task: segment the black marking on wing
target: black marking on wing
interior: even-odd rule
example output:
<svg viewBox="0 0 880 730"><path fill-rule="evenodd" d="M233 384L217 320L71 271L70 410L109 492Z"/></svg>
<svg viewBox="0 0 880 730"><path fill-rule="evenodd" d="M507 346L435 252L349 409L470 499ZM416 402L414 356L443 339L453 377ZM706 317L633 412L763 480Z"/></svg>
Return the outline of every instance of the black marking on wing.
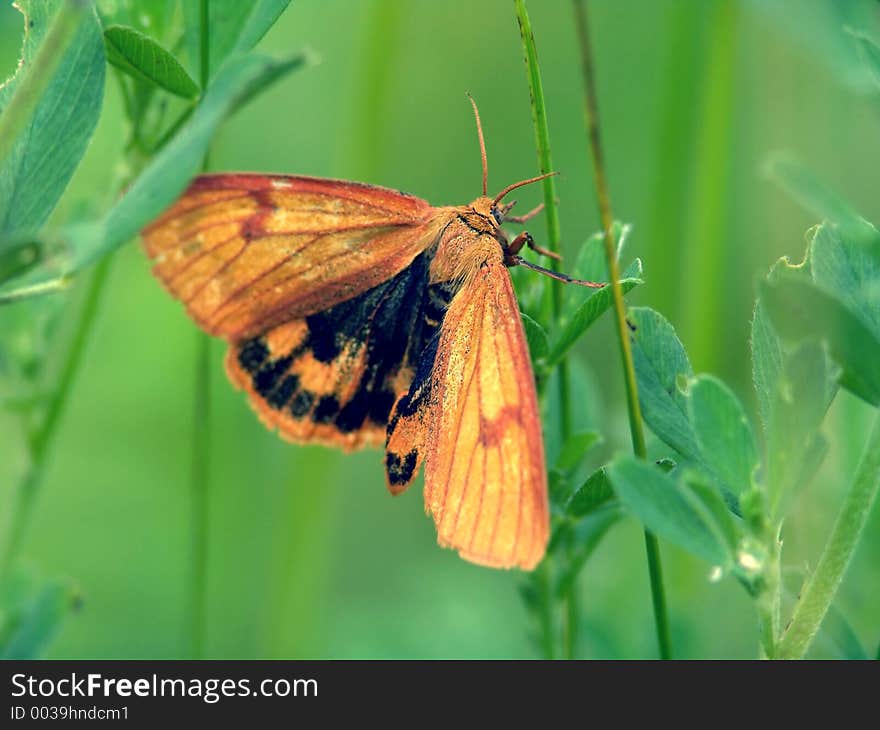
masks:
<svg viewBox="0 0 880 730"><path fill-rule="evenodd" d="M285 409L295 419L308 419L317 424L332 424L342 433L352 433L368 422L378 426L386 424L397 397L394 382L403 367L417 369L416 380L427 382L437 346L437 334L448 304L456 288L450 284L429 284L429 268L435 251L429 250L416 257L412 264L391 279L350 300L305 318L308 334L296 350L272 358L264 337L253 338L240 345L237 362L250 377L255 391L275 410ZM306 354L333 369L336 382L328 383L327 390L317 393L306 390L291 367ZM356 369L361 375L353 396L340 403L339 394L347 389Z"/></svg>
<svg viewBox="0 0 880 730"><path fill-rule="evenodd" d="M398 486L407 484L413 479L415 468L418 458L418 451L414 449L402 457L390 452L386 453L386 471L388 475L389 484L392 486Z"/></svg>
<svg viewBox="0 0 880 730"><path fill-rule="evenodd" d="M449 303L457 290L457 286L450 283L436 285L432 285L427 293L424 311L424 324L430 333L430 337L421 352L415 374L408 392L397 401L386 428L386 453L385 466L389 487L401 490L412 481L415 476L416 466L420 463L418 447L405 454L396 453L390 449L391 441L401 419L418 418L430 399L432 376L439 344L439 327Z"/></svg>

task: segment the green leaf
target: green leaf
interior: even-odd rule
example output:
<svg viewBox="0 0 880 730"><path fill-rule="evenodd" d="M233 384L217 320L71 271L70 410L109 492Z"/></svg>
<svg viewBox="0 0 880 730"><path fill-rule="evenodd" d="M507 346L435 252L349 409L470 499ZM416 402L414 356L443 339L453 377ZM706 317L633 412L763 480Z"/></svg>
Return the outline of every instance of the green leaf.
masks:
<svg viewBox="0 0 880 730"><path fill-rule="evenodd" d="M719 523L719 515L727 513L726 505L716 490L709 488L698 488L674 479L649 463L628 456L617 459L608 466L608 474L615 493L627 509L641 521L648 530L712 564L728 568L733 565L733 551L728 539L728 531L724 525Z"/></svg>
<svg viewBox="0 0 880 730"><path fill-rule="evenodd" d="M173 55L152 38L130 27L118 25L105 28L104 35L108 62L130 75L153 84L173 94L188 99L192 99L199 95L199 87Z"/></svg>
<svg viewBox="0 0 880 730"><path fill-rule="evenodd" d="M776 396L783 360L783 348L759 298L756 301L752 323L750 342L752 355L752 373L762 423L766 434L769 427L772 406Z"/></svg>
<svg viewBox="0 0 880 730"><path fill-rule="evenodd" d="M554 342L546 359L547 367L552 367L559 363L568 351L585 331L606 311L613 305L613 295L611 286L607 285L600 289L589 290L580 307L574 311ZM624 273L621 278L621 285L624 295L643 282L641 278L642 272L641 261L636 259Z"/></svg>
<svg viewBox="0 0 880 730"><path fill-rule="evenodd" d="M571 433L575 433L598 430L602 399L592 372L581 359L575 358L568 362L570 384L569 395L570 401L578 406L572 409ZM559 414L560 407L558 382L559 370L554 370L544 381L544 389L545 397L541 400L542 421L544 425L544 439L547 464L555 464L567 439L561 432Z"/></svg>
<svg viewBox="0 0 880 730"><path fill-rule="evenodd" d="M875 231L873 237L845 236L838 226L826 222L817 230L811 244L811 268L813 280L830 294L838 299L870 328L876 337L880 339L880 233Z"/></svg>
<svg viewBox="0 0 880 730"><path fill-rule="evenodd" d="M628 318L630 326L634 365L636 372L640 402L644 419L659 438L689 460L699 464L701 460L701 454L697 439L688 417L687 397L678 387L682 379L689 380L693 374L687 355L671 324L657 312L648 308L630 308Z"/></svg>
<svg viewBox="0 0 880 730"><path fill-rule="evenodd" d="M740 523L735 520L730 510L730 506L714 486L705 481L705 476L695 471L689 470L684 470L679 479L686 495L692 494L697 499L691 503L704 519L716 538L724 544L731 556L736 552L742 533L739 527Z"/></svg>
<svg viewBox="0 0 880 730"><path fill-rule="evenodd" d="M783 355L783 361L770 411L767 432L767 483L772 513L776 514L785 507L798 488L802 488L815 473L827 450L827 444L818 432L832 397L838 372L829 361L823 346L815 342L804 342Z"/></svg>
<svg viewBox="0 0 880 730"><path fill-rule="evenodd" d="M566 273L574 278L597 282L607 282L609 278L603 231L597 231L588 238L578 249L577 255L571 267L566 263L564 268ZM575 286L569 286L564 289L562 310L560 320L562 327L567 324L571 316L581 305L583 301L583 290ZM631 225L615 221L612 227L613 238L617 243L618 259L625 246L632 229Z"/></svg>
<svg viewBox="0 0 880 730"><path fill-rule="evenodd" d="M224 62L233 55L251 50L274 24L290 3L290 0L252 0L246 3L239 0L212 0L209 4L209 26L210 30L209 65L212 77L218 73ZM200 28L201 24L199 2L183 2L184 16L186 28L185 41L192 64L197 67L199 60Z"/></svg>
<svg viewBox="0 0 880 730"><path fill-rule="evenodd" d="M0 660L15 660L39 658L60 627L63 621L77 604L77 596L70 582L62 580L44 580L20 570L14 570L5 578L0 586Z"/></svg>
<svg viewBox="0 0 880 730"><path fill-rule="evenodd" d="M557 597L563 598L569 594L575 585L577 577L588 559L598 546L606 533L623 515L618 505L606 505L605 507L594 512L587 516L572 527L569 539L574 549L558 578L556 586Z"/></svg>
<svg viewBox="0 0 880 730"><path fill-rule="evenodd" d="M815 284L792 276L781 276L775 281L763 281L760 286L760 296L775 329L783 339L794 341L809 340L826 342L833 358L842 368L840 384L872 405L880 406L880 338L868 325L837 298Z"/></svg>
<svg viewBox="0 0 880 730"><path fill-rule="evenodd" d="M99 118L103 96L105 70L104 47L98 22L93 10L78 11L74 6L45 0L23 0L17 4L24 15L26 28L22 64L17 74L0 88L0 251L7 247L3 241L13 232L36 232L46 220L58 202L85 151ZM54 19L59 24L49 28ZM66 29L66 37L58 37Z"/></svg>
<svg viewBox="0 0 880 730"><path fill-rule="evenodd" d="M191 178L197 174L214 132L230 111L236 108L243 99L249 99L282 76L302 66L305 61L304 56L298 55L282 60L255 55L242 57L239 63L227 67L217 76L190 120L144 171L122 199L105 217L104 228L106 237L101 246L83 246L81 240L77 252L77 263L81 266L95 260L115 247L137 235L142 227L157 216L180 195Z"/></svg>
<svg viewBox="0 0 880 730"><path fill-rule="evenodd" d="M841 659L850 660L868 660L869 658L855 630L844 614L832 603L829 607L826 615L820 626L817 639L828 646L839 655Z"/></svg>
<svg viewBox="0 0 880 730"><path fill-rule="evenodd" d="M587 453L596 445L601 442L602 438L600 434L593 430L577 432L566 440L554 464L555 468L564 473L569 474L575 471L580 465Z"/></svg>
<svg viewBox="0 0 880 730"><path fill-rule="evenodd" d="M865 65L870 72L876 83L880 86L880 47L873 40L863 33L852 29L846 29L855 39L860 54L863 60Z"/></svg>
<svg viewBox="0 0 880 730"><path fill-rule="evenodd" d="M521 313L521 317L532 361L537 372L541 368L543 359L546 355L549 347L548 338L547 334L543 327L531 317L525 313Z"/></svg>
<svg viewBox="0 0 880 730"><path fill-rule="evenodd" d="M710 375L700 375L689 386L689 411L691 424L696 434L698 444L705 460L712 464L713 470L729 489L737 494L751 486L752 475L759 463L759 459L753 431L744 409L735 394L720 380Z"/></svg>
<svg viewBox="0 0 880 730"><path fill-rule="evenodd" d="M521 266L508 269L510 275L513 282L521 312L536 321L541 320L541 310L540 301L545 288L544 278Z"/></svg>
<svg viewBox="0 0 880 730"><path fill-rule="evenodd" d="M574 491L566 506L566 511L571 517L580 518L586 516L609 503L614 497L614 492L608 477L606 467L602 467L591 474L583 484Z"/></svg>
<svg viewBox="0 0 880 730"><path fill-rule="evenodd" d="M755 304L752 324L751 339L753 381L755 386L761 419L765 432L768 430L771 409L779 390L785 355L783 345L767 313L759 295ZM797 276L809 281L809 250L802 264L792 264L787 257L781 258L775 263L766 277L768 281L775 281L781 276Z"/></svg>
<svg viewBox="0 0 880 730"><path fill-rule="evenodd" d="M789 155L779 154L768 162L766 169L768 176L785 190L798 204L821 219L827 219L837 224L850 235L855 237L872 236L873 227L863 218L843 199L823 183L809 170Z"/></svg>

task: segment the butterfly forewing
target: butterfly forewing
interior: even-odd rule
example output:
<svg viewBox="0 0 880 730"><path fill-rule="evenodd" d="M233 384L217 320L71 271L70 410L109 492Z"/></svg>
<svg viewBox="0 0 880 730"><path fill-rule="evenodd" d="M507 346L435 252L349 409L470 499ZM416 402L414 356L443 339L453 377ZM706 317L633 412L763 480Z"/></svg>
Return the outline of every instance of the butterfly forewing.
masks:
<svg viewBox="0 0 880 730"><path fill-rule="evenodd" d="M154 271L169 291L183 302L196 322L209 333L237 341L263 334L276 326L329 308L377 286L405 269L417 255L434 243L446 217L423 200L392 190L345 182L302 177L257 175L210 175L199 177L171 209L143 232L147 252L155 263Z"/></svg>

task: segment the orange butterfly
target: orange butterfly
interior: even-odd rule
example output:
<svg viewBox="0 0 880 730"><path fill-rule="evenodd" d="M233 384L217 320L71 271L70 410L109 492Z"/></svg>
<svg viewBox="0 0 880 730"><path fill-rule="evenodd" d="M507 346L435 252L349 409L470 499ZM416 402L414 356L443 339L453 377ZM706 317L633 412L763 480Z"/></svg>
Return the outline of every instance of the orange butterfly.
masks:
<svg viewBox="0 0 880 730"><path fill-rule="evenodd" d="M493 198L488 198L485 145L475 104L483 168L483 195L467 206L434 207L418 198L389 189L356 183L296 176L249 174L204 175L196 179L175 205L143 232L147 253L155 262L154 273L203 330L230 342L225 368L234 385L245 390L262 421L290 441L323 443L348 449L384 443L387 484L393 495L405 491L425 462L425 502L437 525L440 544L457 549L463 558L486 566L534 568L546 551L549 529L546 467L534 378L517 302L507 267L520 264L568 281L576 281L525 261L517 254L525 244L542 254L526 232L509 241L499 225L506 220L521 222L537 212L517 218L500 202L511 190L547 177L543 175L508 186Z"/></svg>

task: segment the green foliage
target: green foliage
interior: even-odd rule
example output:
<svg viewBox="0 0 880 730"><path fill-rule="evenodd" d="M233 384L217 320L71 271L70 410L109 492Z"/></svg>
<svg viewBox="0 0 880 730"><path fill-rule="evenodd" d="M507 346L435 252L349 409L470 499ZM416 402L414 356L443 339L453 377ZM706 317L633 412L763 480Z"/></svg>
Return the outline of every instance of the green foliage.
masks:
<svg viewBox="0 0 880 730"><path fill-rule="evenodd" d="M210 27L209 48L209 66L212 77L230 57L251 50L275 23L290 3L290 0L256 0L252 2L241 2L237 0L212 0L208 4L208 18ZM199 61L200 2L183 2L186 31L184 35L184 43L191 62L195 66Z"/></svg>
<svg viewBox="0 0 880 730"><path fill-rule="evenodd" d="M876 83L880 86L880 46L865 34L850 29L850 32L856 41L857 46L863 60L865 66L871 74Z"/></svg>
<svg viewBox="0 0 880 730"><path fill-rule="evenodd" d="M549 349L549 341L547 333L541 325L529 315L522 312L521 317L532 361L537 367L542 363Z"/></svg>
<svg viewBox="0 0 880 730"><path fill-rule="evenodd" d="M568 548L562 567L556 579L555 599L560 600L567 598L575 589L575 583L584 566L610 528L622 518L622 511L615 505L606 505L585 515L575 523L569 525L558 532L558 544ZM556 552L563 552L561 548Z"/></svg>
<svg viewBox="0 0 880 730"><path fill-rule="evenodd" d="M688 400L689 418L695 432L700 451L705 460L714 457L712 465L722 484L735 493L739 493L751 487L753 474L759 462L756 444L750 421L742 405L732 391L721 381L713 376L700 375L690 383Z"/></svg>
<svg viewBox="0 0 880 730"><path fill-rule="evenodd" d="M806 261L796 267L781 259L760 285L752 326L752 367L764 438L764 456L760 459L754 432L744 408L731 389L715 376L693 376L685 350L670 324L652 309L632 309L630 325L642 410L654 433L696 470L682 469L667 477L647 464L628 457L615 459L607 469L615 496L652 532L735 575L755 600L761 618L763 650L768 657L798 657L804 654L826 613L862 529L880 481L870 445L819 566L808 579L786 630L781 627L781 544L777 538L794 497L818 470L829 448L819 429L839 384L872 405L880 405L880 238L873 227L799 169L786 168L784 184L794 195L835 218L815 229ZM741 509L730 493L741 495L742 522L729 512Z"/></svg>
<svg viewBox="0 0 880 730"><path fill-rule="evenodd" d="M851 312L868 326L874 338L880 338L880 287L876 284L880 278L880 234L872 227L865 226L860 232L869 232L869 236L845 236L837 226L827 223L818 228L813 238L811 248L811 271L814 282L841 301Z"/></svg>
<svg viewBox="0 0 880 730"><path fill-rule="evenodd" d="M794 342L806 340L826 342L832 356L841 368L840 384L872 405L880 405L880 334L874 332L864 318L852 310L838 297L802 277L782 275L761 284L761 301L781 338Z"/></svg>
<svg viewBox="0 0 880 730"><path fill-rule="evenodd" d="M601 435L595 431L584 431L573 434L565 441L553 467L569 476L576 471L589 451L601 442Z"/></svg>
<svg viewBox="0 0 880 730"><path fill-rule="evenodd" d="M557 365L571 348L591 325L606 311L612 307L613 301L611 289L608 285L599 289L590 289L588 294L584 297L580 306L573 311L568 313L565 322L550 348L546 358L547 366ZM625 294L643 282L641 278L642 274L641 262L637 259L622 275L621 284Z"/></svg>
<svg viewBox="0 0 880 730"><path fill-rule="evenodd" d="M533 362L539 374L545 374L560 364L584 334L613 304L611 288L607 286L600 288L587 288L576 285L567 286L561 299L560 314L550 332L539 325L536 319L543 319L536 304L537 296L532 295L530 288L536 278L532 272L518 273L515 278L520 298L524 324L530 345ZM596 232L579 247L573 265L566 268L566 274L576 279L604 284L609 279L602 232ZM624 293L628 293L643 282L641 260L635 259L621 276L621 283ZM615 240L619 241L618 256L622 251L630 230L628 226L616 222L614 229Z"/></svg>
<svg viewBox="0 0 880 730"><path fill-rule="evenodd" d="M242 103L285 74L301 66L305 58L300 55L280 61L256 55L244 56L237 64L226 66L214 79L193 115L143 172L121 200L108 213L102 221L70 228L66 241L69 252L71 270L75 271L107 254L136 235L143 226L154 218L176 199L199 169L211 138L221 122Z"/></svg>
<svg viewBox="0 0 880 730"><path fill-rule="evenodd" d="M568 514L575 518L585 517L612 500L614 493L608 476L606 467L601 467L593 472L572 494L565 507Z"/></svg>
<svg viewBox="0 0 880 730"><path fill-rule="evenodd" d="M639 395L643 416L654 433L681 455L693 462L700 462L700 452L696 435L688 417L687 397L682 388L693 375L690 363L684 348L671 325L659 313L647 308L630 308L629 316L634 364L639 386Z"/></svg>
<svg viewBox="0 0 880 730"><path fill-rule="evenodd" d="M232 64L225 66L213 81L193 114L130 187L123 198L100 220L73 224L59 231L51 231L49 240L62 251L54 265L68 274L74 273L112 251L135 236L144 225L153 219L179 195L198 170L212 136L223 120L240 106L282 76L302 66L306 59L301 54L282 60L248 54Z"/></svg>
<svg viewBox="0 0 880 730"><path fill-rule="evenodd" d="M199 93L199 87L173 55L154 40L133 28L114 24L104 30L104 36L107 54L107 61L117 68L135 77L154 84L160 88L187 99L194 99Z"/></svg>
<svg viewBox="0 0 880 730"><path fill-rule="evenodd" d="M633 514L653 533L674 543L713 564L729 570L733 565L736 543L732 518L717 491L703 486L699 481L677 480L651 465L633 457L627 456L616 459L608 466L608 475L616 494L627 509Z"/></svg>
<svg viewBox="0 0 880 730"><path fill-rule="evenodd" d="M17 74L0 89L0 136L3 152L0 156L0 254L10 249L10 234L35 232L47 219L63 193L85 151L98 120L104 91L105 63L100 27L93 12L78 13L71 21L67 16L71 11L56 12L63 3L28 0L19 4L28 28L23 49L22 65ZM46 38L53 20L71 23L69 38L57 39L57 33L49 39L64 46L40 53L42 41ZM17 108L23 105L29 106L15 128L9 129L9 122ZM29 84L42 86L38 99L27 105Z"/></svg>
<svg viewBox="0 0 880 730"><path fill-rule="evenodd" d="M91 7L83 3L22 2L26 31L21 70L0 92L0 284L7 284L0 298L12 301L58 289L88 265L99 262L85 297L68 311L70 336L60 339L55 329L65 305L61 299L26 302L11 315L2 310L5 326L0 332L0 393L6 406L19 414L29 459L18 479L0 557L0 655L7 658L39 657L75 601L68 581L40 581L15 567L60 418L81 359L107 277L109 256L170 204L200 169L211 139L222 122L273 82L304 63L302 54L279 60L248 52L285 8L286 2L229 5L229 12L216 15L218 67L210 85L201 91L171 50L178 42L163 45L174 32L175 3L155 3L147 10L127 1L101 4L103 29ZM93 220L65 221L44 227L78 165L101 113L107 60L116 70L130 129L125 176L117 182L126 192L105 214ZM166 92L190 102L168 123ZM54 383L47 384L45 362L59 361ZM6 384L12 383L14 398L8 396Z"/></svg>
<svg viewBox="0 0 880 730"><path fill-rule="evenodd" d="M797 202L820 219L826 219L843 227L851 233L870 233L872 227L857 213L853 207L813 174L809 169L788 154L778 154L766 164L766 171L769 178L778 184Z"/></svg>
<svg viewBox="0 0 880 730"><path fill-rule="evenodd" d="M78 603L78 595L70 581L45 579L32 572L19 568L6 574L0 581L0 659L6 660L39 658L64 621Z"/></svg>

